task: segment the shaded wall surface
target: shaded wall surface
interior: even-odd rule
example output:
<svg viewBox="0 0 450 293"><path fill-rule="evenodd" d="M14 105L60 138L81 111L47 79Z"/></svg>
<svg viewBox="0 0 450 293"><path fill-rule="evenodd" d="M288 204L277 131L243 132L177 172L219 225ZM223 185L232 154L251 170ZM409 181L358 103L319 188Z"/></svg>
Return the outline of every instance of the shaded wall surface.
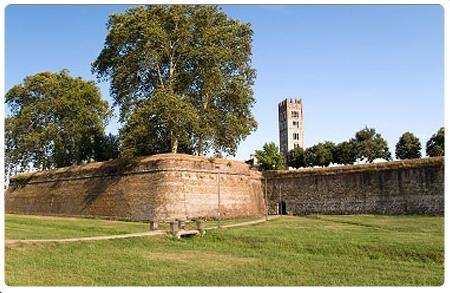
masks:
<svg viewBox="0 0 450 293"><path fill-rule="evenodd" d="M301 169L290 171L270 171L263 173L267 183L267 192L270 213L274 214L284 212L288 214L301 215L318 213L325 214L444 214L444 157L438 157L383 163L338 167Z"/></svg>
<svg viewBox="0 0 450 293"><path fill-rule="evenodd" d="M101 163L93 163L75 167L64 168L13 177L5 196L6 213L22 213L29 214L94 216L118 219L141 220L168 220L198 217L213 217L218 215L220 201L220 214L225 217L263 214L265 210L260 173L250 170L246 164L238 161L220 159L210 160L200 157L178 154L166 154L140 158L133 161L113 161Z"/></svg>

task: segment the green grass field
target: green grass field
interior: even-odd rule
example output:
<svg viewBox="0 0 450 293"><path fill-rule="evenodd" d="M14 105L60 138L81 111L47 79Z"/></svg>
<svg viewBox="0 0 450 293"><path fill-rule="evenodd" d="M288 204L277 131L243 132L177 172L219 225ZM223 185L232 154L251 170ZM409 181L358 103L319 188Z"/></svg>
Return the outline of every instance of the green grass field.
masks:
<svg viewBox="0 0 450 293"><path fill-rule="evenodd" d="M122 234L144 232L148 229L148 225L144 223L133 222L115 221L89 219L62 217L36 216L26 215L7 214L5 217L6 222L5 229L5 239L57 239L77 237L81 237Z"/></svg>
<svg viewBox="0 0 450 293"><path fill-rule="evenodd" d="M61 239L83 237L137 233L149 231L149 223L104 220L80 218L66 217L39 216L29 215L7 214L5 217L6 221L5 230L5 239ZM260 219L262 217L250 216L240 217L225 219L221 221L221 225L233 224ZM204 221L204 228L215 227L219 224L216 219L210 219ZM160 223L159 228L165 231L169 229L169 223ZM186 229L195 229L195 222L186 223Z"/></svg>
<svg viewBox="0 0 450 293"><path fill-rule="evenodd" d="M19 285L107 285L187 285L210 286L271 285L275 286L390 285L423 285L440 286L444 280L444 218L423 216L328 216L284 217L260 224L250 226L208 231L206 236L178 240L167 237L122 239L87 242L32 244L15 244L6 246L5 272L6 282L9 286ZM101 235L146 231L147 225L142 223L120 222L80 219L53 218L49 220L42 217L7 215L6 220L6 239L47 238L64 238L75 236Z"/></svg>

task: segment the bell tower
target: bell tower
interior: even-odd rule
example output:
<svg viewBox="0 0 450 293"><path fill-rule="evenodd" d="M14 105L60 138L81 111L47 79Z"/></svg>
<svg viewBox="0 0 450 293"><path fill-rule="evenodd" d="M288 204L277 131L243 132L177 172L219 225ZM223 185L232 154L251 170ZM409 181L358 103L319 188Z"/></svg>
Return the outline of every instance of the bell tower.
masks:
<svg viewBox="0 0 450 293"><path fill-rule="evenodd" d="M285 159L285 162L287 162L287 157L289 151L296 147L304 148L304 143L303 104L301 99L286 98L278 104L279 128L280 151L283 155Z"/></svg>

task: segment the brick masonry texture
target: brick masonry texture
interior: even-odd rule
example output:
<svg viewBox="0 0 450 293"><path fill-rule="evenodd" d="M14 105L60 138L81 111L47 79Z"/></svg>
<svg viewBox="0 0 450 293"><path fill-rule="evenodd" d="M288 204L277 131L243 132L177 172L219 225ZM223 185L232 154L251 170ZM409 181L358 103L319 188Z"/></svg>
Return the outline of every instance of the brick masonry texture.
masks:
<svg viewBox="0 0 450 293"><path fill-rule="evenodd" d="M296 215L315 214L420 214L444 214L444 157L437 157L382 163L338 167L303 169L288 171L269 171L264 173L267 183L269 209L270 213L276 213L281 201L285 203L287 213Z"/></svg>
<svg viewBox="0 0 450 293"><path fill-rule="evenodd" d="M277 205L282 201L286 204L287 213L296 215L313 214L444 214L444 157L429 158L383 163L338 167L301 169L292 171L270 171L262 173L250 170L246 164L239 161L219 159L212 160L200 157L178 154L163 154L126 161L119 160L58 169L13 177L5 196L6 213L81 216L144 221L149 220L165 221L198 217L216 217L218 210L217 177L220 173L220 210L223 217L262 215L265 211L263 191L267 182L269 214L277 214Z"/></svg>
<svg viewBox="0 0 450 293"><path fill-rule="evenodd" d="M218 196L217 179L220 174L220 212L223 217L262 215L265 210L261 182L261 174L248 168L246 164L238 161L219 159L209 160L205 158L179 154L164 154L140 158L132 161L115 161L88 164L76 167L63 168L35 173L30 176L21 175L11 178L10 188L6 192L5 201L7 213L16 213L50 215L66 215L100 217L113 219L144 220L159 220L164 221L200 217L217 217L218 207Z"/></svg>

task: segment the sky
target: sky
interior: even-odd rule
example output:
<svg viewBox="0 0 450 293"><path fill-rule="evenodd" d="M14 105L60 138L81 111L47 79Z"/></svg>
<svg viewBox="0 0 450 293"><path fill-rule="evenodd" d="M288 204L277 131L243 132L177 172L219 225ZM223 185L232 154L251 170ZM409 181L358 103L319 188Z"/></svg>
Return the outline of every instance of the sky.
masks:
<svg viewBox="0 0 450 293"><path fill-rule="evenodd" d="M243 160L266 142L274 141L279 144L277 104L285 98L302 98L304 107L304 130L305 148L326 140L338 143L354 136L355 132L367 126L375 129L386 139L393 155L398 138L406 131L410 131L420 138L424 154L425 142L444 124L444 10L438 5L222 5L223 9L229 16L250 24L254 32L252 65L258 71L254 88L256 102L253 112L258 123L258 129L239 145L236 158ZM22 82L25 77L43 71L59 71L67 68L72 75L95 81L90 65L97 57L104 45L108 15L124 11L129 6L121 5L8 5L5 14L5 89ZM113 104L109 92L109 83L103 82L99 84L103 98ZM113 118L107 127L106 132L117 133L120 126L117 122L117 118Z"/></svg>

